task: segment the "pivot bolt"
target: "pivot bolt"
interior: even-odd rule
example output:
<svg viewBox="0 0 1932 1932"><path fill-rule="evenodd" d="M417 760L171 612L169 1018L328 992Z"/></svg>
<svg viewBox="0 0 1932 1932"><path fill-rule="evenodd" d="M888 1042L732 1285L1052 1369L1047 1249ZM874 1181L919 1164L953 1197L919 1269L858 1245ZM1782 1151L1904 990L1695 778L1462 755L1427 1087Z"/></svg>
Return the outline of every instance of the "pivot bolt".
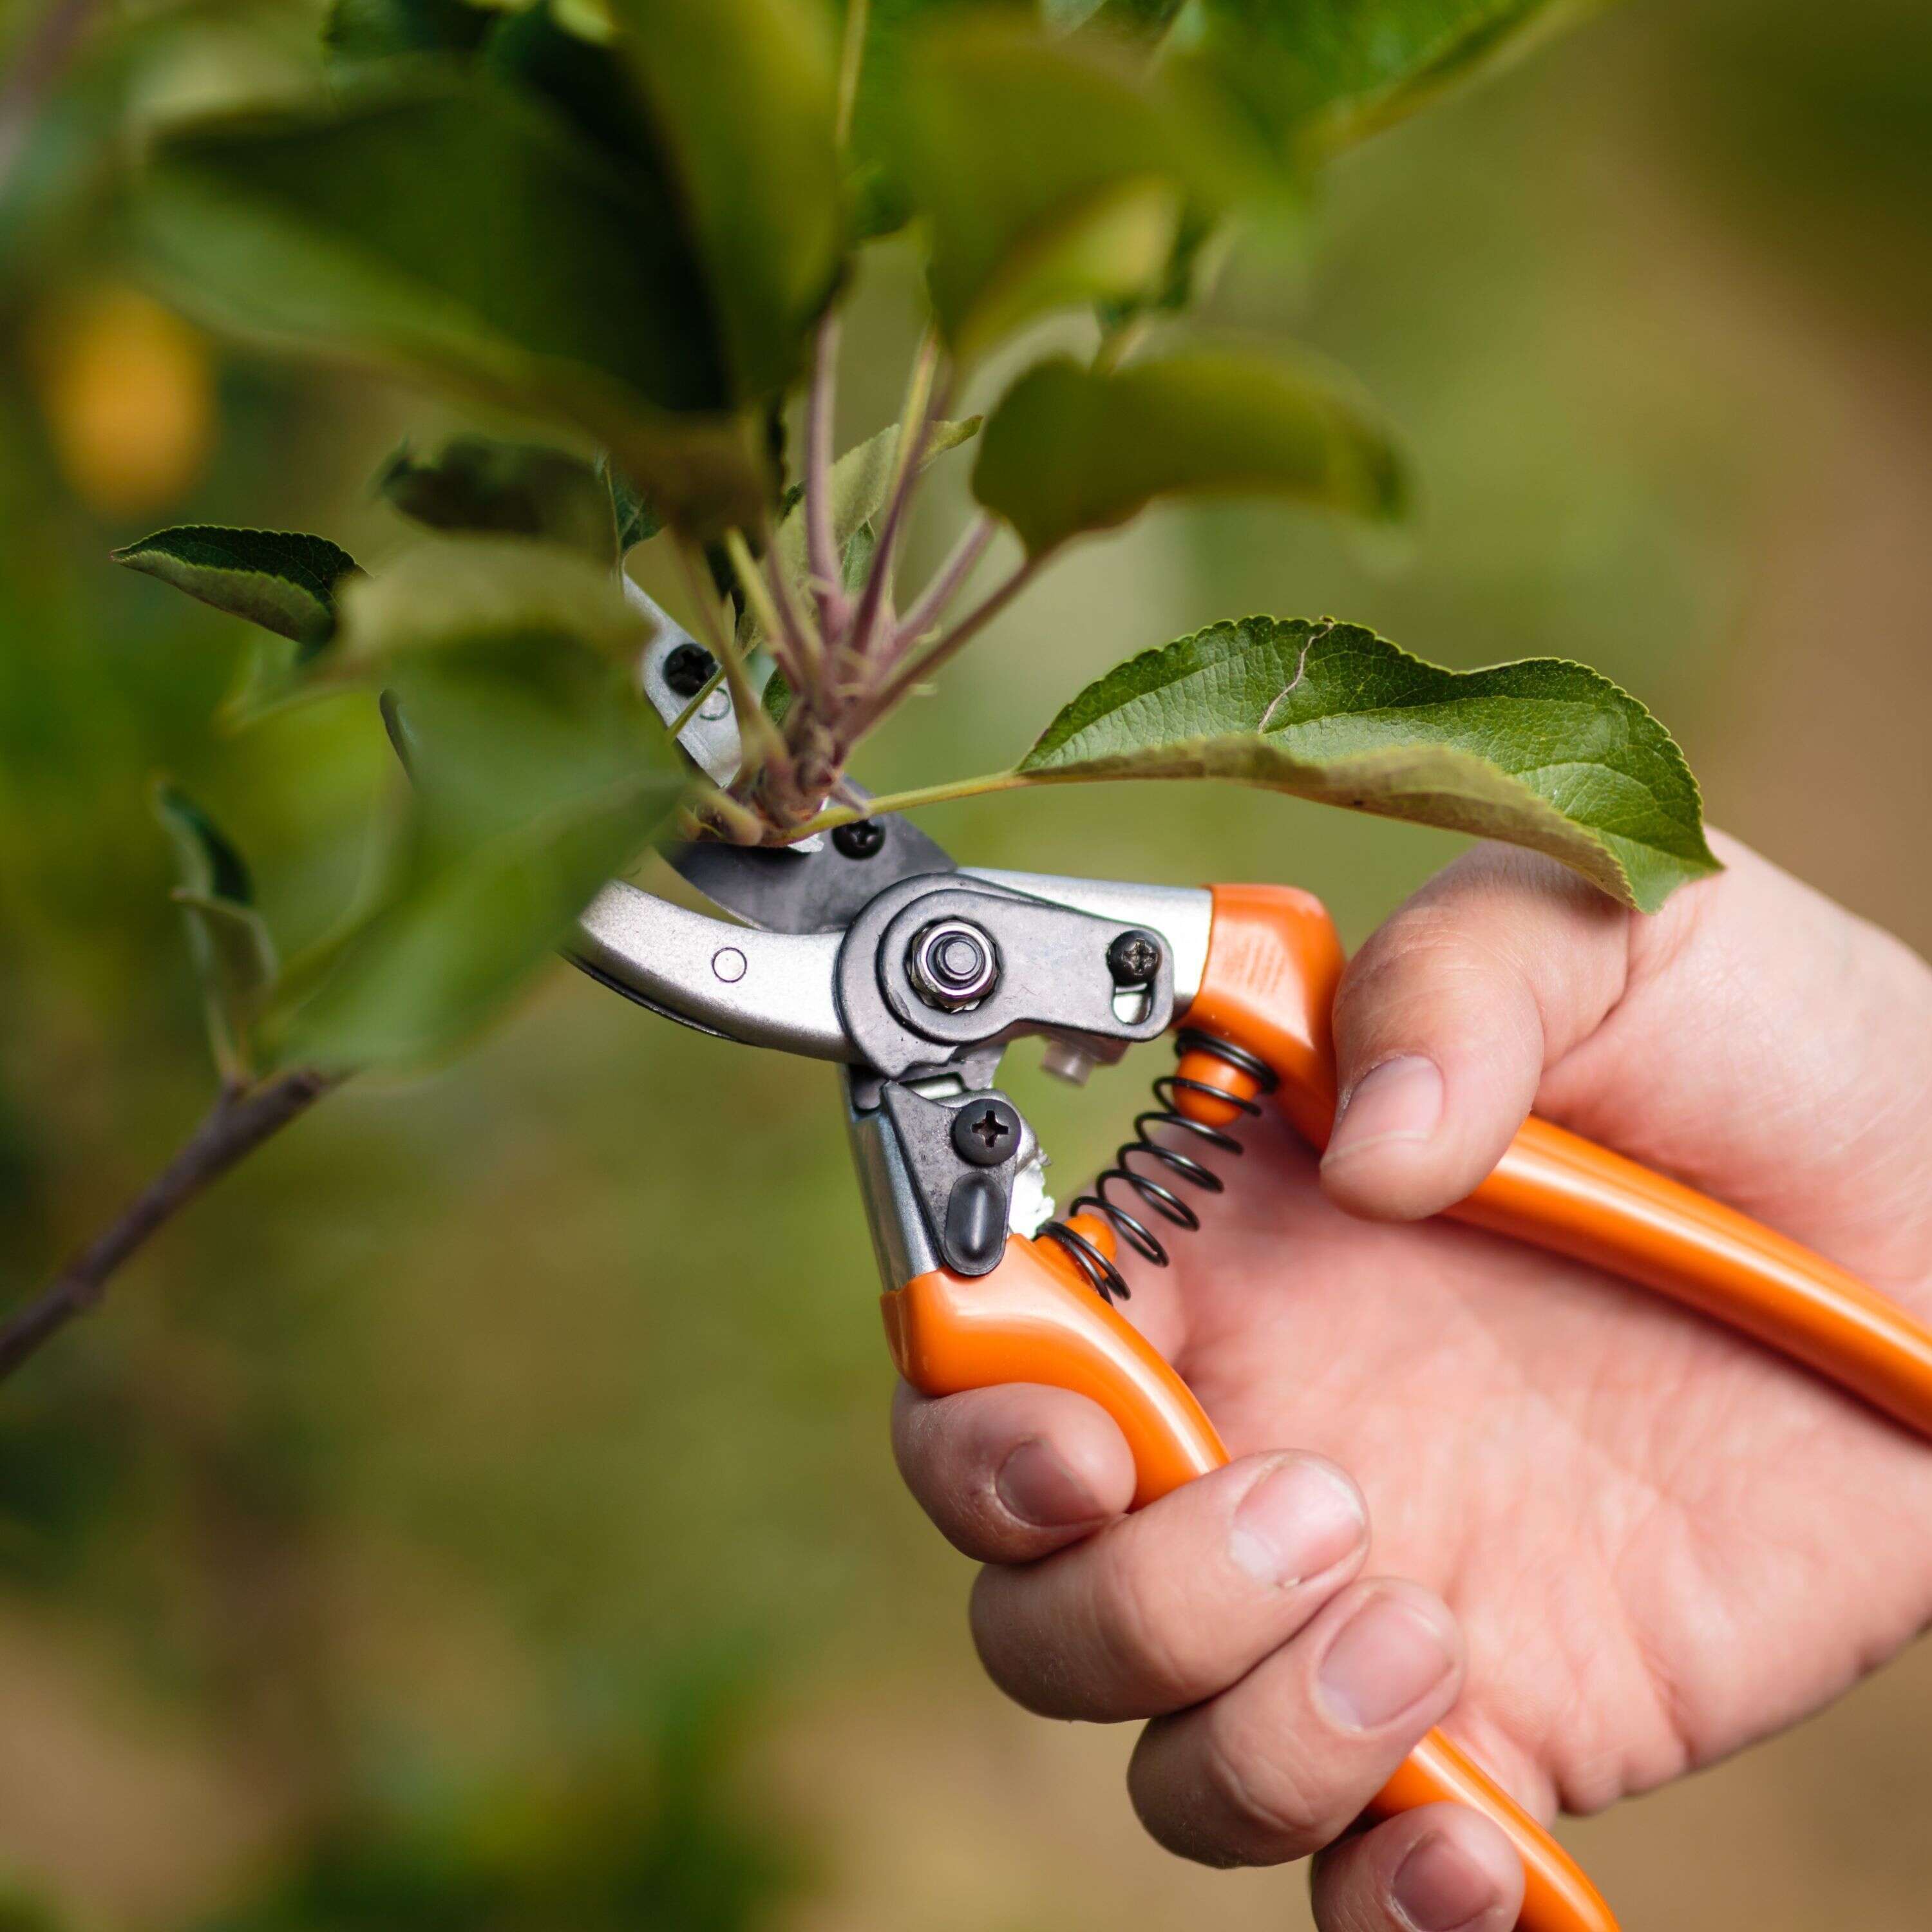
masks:
<svg viewBox="0 0 1932 1932"><path fill-rule="evenodd" d="M675 695L688 700L696 696L718 669L716 661L710 652L695 642L688 640L677 645L665 657L660 671L664 684Z"/></svg>
<svg viewBox="0 0 1932 1932"><path fill-rule="evenodd" d="M906 958L907 972L916 991L926 1004L944 1011L962 1012L978 1006L999 982L1000 966L997 950L990 935L976 925L962 919L942 920L922 929L911 941Z"/></svg>
<svg viewBox="0 0 1932 1932"><path fill-rule="evenodd" d="M875 856L883 848L886 836L884 827L874 820L863 819L837 826L831 834L833 845L840 854L851 860L865 860Z"/></svg>
<svg viewBox="0 0 1932 1932"><path fill-rule="evenodd" d="M1003 1163L1018 1150L1023 1131L1019 1115L1011 1105L998 1096L971 1100L954 1111L950 1136L954 1150L964 1160L974 1166L990 1167Z"/></svg>
<svg viewBox="0 0 1932 1932"><path fill-rule="evenodd" d="M1118 935L1108 950L1107 964L1115 984L1124 987L1152 985L1159 973L1162 956L1160 943L1153 934L1142 930L1130 930Z"/></svg>

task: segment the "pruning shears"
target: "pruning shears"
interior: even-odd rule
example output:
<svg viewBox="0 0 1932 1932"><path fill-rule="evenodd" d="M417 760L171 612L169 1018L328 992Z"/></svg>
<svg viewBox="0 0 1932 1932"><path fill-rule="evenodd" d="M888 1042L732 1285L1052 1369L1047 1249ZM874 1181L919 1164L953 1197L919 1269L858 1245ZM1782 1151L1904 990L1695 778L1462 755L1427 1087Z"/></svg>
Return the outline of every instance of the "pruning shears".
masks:
<svg viewBox="0 0 1932 1932"><path fill-rule="evenodd" d="M836 1064L863 1206L883 1280L882 1311L893 1361L912 1384L932 1396L1012 1382L1059 1385L1097 1401L1119 1424L1134 1454L1138 1508L1229 1460L1213 1423L1183 1380L1120 1312L1125 1253L1163 1265L1174 1232L1199 1227L1198 1204L1223 1186L1208 1157L1240 1151L1233 1128L1272 1102L1313 1145L1326 1144L1337 1101L1329 1016L1344 956L1331 920L1313 896L1282 885L1176 887L962 867L908 820L866 819L781 850L694 843L670 855L679 873L731 920L715 919L614 881L586 910L568 950L584 970L642 1006L706 1033ZM1622 1274L1781 1350L1919 1432L1932 1437L1932 1333L1838 1267L1730 1208L1535 1117L1454 1217ZM1006 1046L1038 1036L1050 1069L1072 1078L1169 1032L1180 1056L1115 1163L1060 1217L1042 1186L1043 1155L1031 1125L994 1082ZM1526 1932L1617 1932L1606 1904L1568 1854L1471 1759L1438 1732L1427 1737L1375 1800L1378 1816L1449 1799L1484 1811L1513 1840L1526 1868ZM710 655L652 605L657 633L642 665L645 693L668 723L680 720L706 677ZM728 698L687 717L680 740L693 762L721 783L736 776L740 754Z"/></svg>

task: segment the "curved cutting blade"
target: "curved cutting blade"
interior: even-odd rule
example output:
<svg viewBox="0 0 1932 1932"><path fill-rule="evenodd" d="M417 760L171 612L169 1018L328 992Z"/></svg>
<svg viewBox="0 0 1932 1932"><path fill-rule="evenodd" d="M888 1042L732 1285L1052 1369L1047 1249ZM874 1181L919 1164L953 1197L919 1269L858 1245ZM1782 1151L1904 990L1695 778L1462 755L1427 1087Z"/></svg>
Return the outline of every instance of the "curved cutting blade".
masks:
<svg viewBox="0 0 1932 1932"><path fill-rule="evenodd" d="M902 818L863 821L871 838L842 843L836 835L826 838L817 850L736 847L710 841L686 845L666 855L682 877L718 906L748 923L772 932L802 934L844 930L878 892L908 878L956 870L954 862L937 842Z"/></svg>

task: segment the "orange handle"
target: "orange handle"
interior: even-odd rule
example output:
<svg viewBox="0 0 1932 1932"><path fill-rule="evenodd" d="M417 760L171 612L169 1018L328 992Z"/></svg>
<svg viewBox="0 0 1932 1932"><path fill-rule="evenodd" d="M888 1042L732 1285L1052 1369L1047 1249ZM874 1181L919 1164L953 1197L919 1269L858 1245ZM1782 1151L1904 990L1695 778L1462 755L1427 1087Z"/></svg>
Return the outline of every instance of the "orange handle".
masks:
<svg viewBox="0 0 1932 1932"><path fill-rule="evenodd" d="M1449 1213L1455 1218L1587 1262L1668 1295L1786 1353L1922 1434L1932 1437L1932 1332L1844 1270L1736 1211L1540 1119L1530 1119L1487 1180ZM1311 896L1283 886L1217 886L1204 983L1186 1016L1187 1024L1222 1035L1260 1056L1281 1078L1281 1102L1297 1128L1318 1147L1325 1144L1333 1124L1336 1089L1329 1016L1344 956L1325 910ZM1246 1099L1253 1084L1205 1054L1188 1056L1182 1072ZM1201 1117L1216 1118L1210 1100Z"/></svg>
<svg viewBox="0 0 1932 1932"><path fill-rule="evenodd" d="M926 1394L937 1396L1012 1382L1041 1383L1070 1389L1100 1403L1118 1421L1132 1449L1138 1478L1134 1507L1142 1507L1229 1460L1199 1402L1158 1352L1089 1286L1057 1244L1011 1237L998 1268L977 1280L936 1270L881 1298L892 1353L902 1374ZM1586 1876L1527 1813L1438 1731L1430 1733L1371 1805L1382 1816L1438 1802L1458 1802L1484 1811L1510 1838L1523 1861L1526 1882L1523 1932L1618 1932L1615 1919ZM1108 1231L1089 1224L1082 1230L1098 1242Z"/></svg>
<svg viewBox="0 0 1932 1932"><path fill-rule="evenodd" d="M1547 1123L1532 1118L1484 1184L1450 1212L1457 1218L1584 1260L1663 1292L1784 1352L1922 1433L1932 1436L1932 1334L1846 1272L1736 1212ZM1090 1289L1058 1246L1012 1239L994 1274L974 1281L936 1270L883 1298L889 1336L902 1373L931 1395L1021 1380L1066 1387L1102 1403L1127 1434L1138 1472L1136 1508L1226 1462L1226 1454L1200 1405L1157 1352ZM1283 1110L1312 1144L1326 1145L1337 1100L1330 1012L1345 959L1331 921L1317 899L1289 887L1216 886L1208 958L1186 1022L1254 1052L1277 1075ZM1610 1909L1574 1862L1499 1786L1439 1732L1430 1733L1371 1806L1382 1816L1444 1800L1468 1804L1493 1819L1516 1845L1526 1875L1522 1932L1617 1932ZM1181 1073L1245 1101L1255 1083L1210 1054L1185 1055ZM1178 1102L1198 1119L1226 1125L1238 1111L1186 1089Z"/></svg>

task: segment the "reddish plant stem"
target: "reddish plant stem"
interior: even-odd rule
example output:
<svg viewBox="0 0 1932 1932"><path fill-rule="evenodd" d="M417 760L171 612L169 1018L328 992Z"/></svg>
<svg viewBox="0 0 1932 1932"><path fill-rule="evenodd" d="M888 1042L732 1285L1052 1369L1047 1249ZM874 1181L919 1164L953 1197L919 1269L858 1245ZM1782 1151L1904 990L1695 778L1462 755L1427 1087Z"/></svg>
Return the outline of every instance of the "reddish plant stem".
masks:
<svg viewBox="0 0 1932 1932"><path fill-rule="evenodd" d="M1029 557L966 615L923 656L902 665L866 701L857 722L858 730L868 729L904 698L914 686L935 673L1006 607L1029 584L1042 560Z"/></svg>
<svg viewBox="0 0 1932 1932"><path fill-rule="evenodd" d="M0 1380L10 1375L69 1322L98 1306L113 1274L177 1214L241 1160L340 1084L340 1077L299 1068L239 1091L225 1091L192 1136L162 1170L103 1233L71 1258L43 1292L0 1326Z"/></svg>
<svg viewBox="0 0 1932 1932"><path fill-rule="evenodd" d="M824 652L820 640L805 612L800 609L777 552L774 534L768 526L764 532L764 550L761 572L787 645L796 662L796 668L784 666L795 688L802 688L823 661Z"/></svg>
<svg viewBox="0 0 1932 1932"><path fill-rule="evenodd" d="M900 620L891 650L893 657L916 646L959 591L996 534L997 522L989 513L981 512L970 523L918 599Z"/></svg>
<svg viewBox="0 0 1932 1932"><path fill-rule="evenodd" d="M808 564L815 582L820 621L828 637L843 627L848 606L834 539L830 500L837 362L840 330L837 312L829 310L818 326L807 411L805 494Z"/></svg>
<svg viewBox="0 0 1932 1932"><path fill-rule="evenodd" d="M944 388L932 380L938 355L938 337L929 332L921 345L909 394L916 400L903 421L898 465L866 582L851 622L848 646L852 658L862 668L872 656L880 626L880 616L889 604L895 571L898 541L917 483L932 425L944 406Z"/></svg>

